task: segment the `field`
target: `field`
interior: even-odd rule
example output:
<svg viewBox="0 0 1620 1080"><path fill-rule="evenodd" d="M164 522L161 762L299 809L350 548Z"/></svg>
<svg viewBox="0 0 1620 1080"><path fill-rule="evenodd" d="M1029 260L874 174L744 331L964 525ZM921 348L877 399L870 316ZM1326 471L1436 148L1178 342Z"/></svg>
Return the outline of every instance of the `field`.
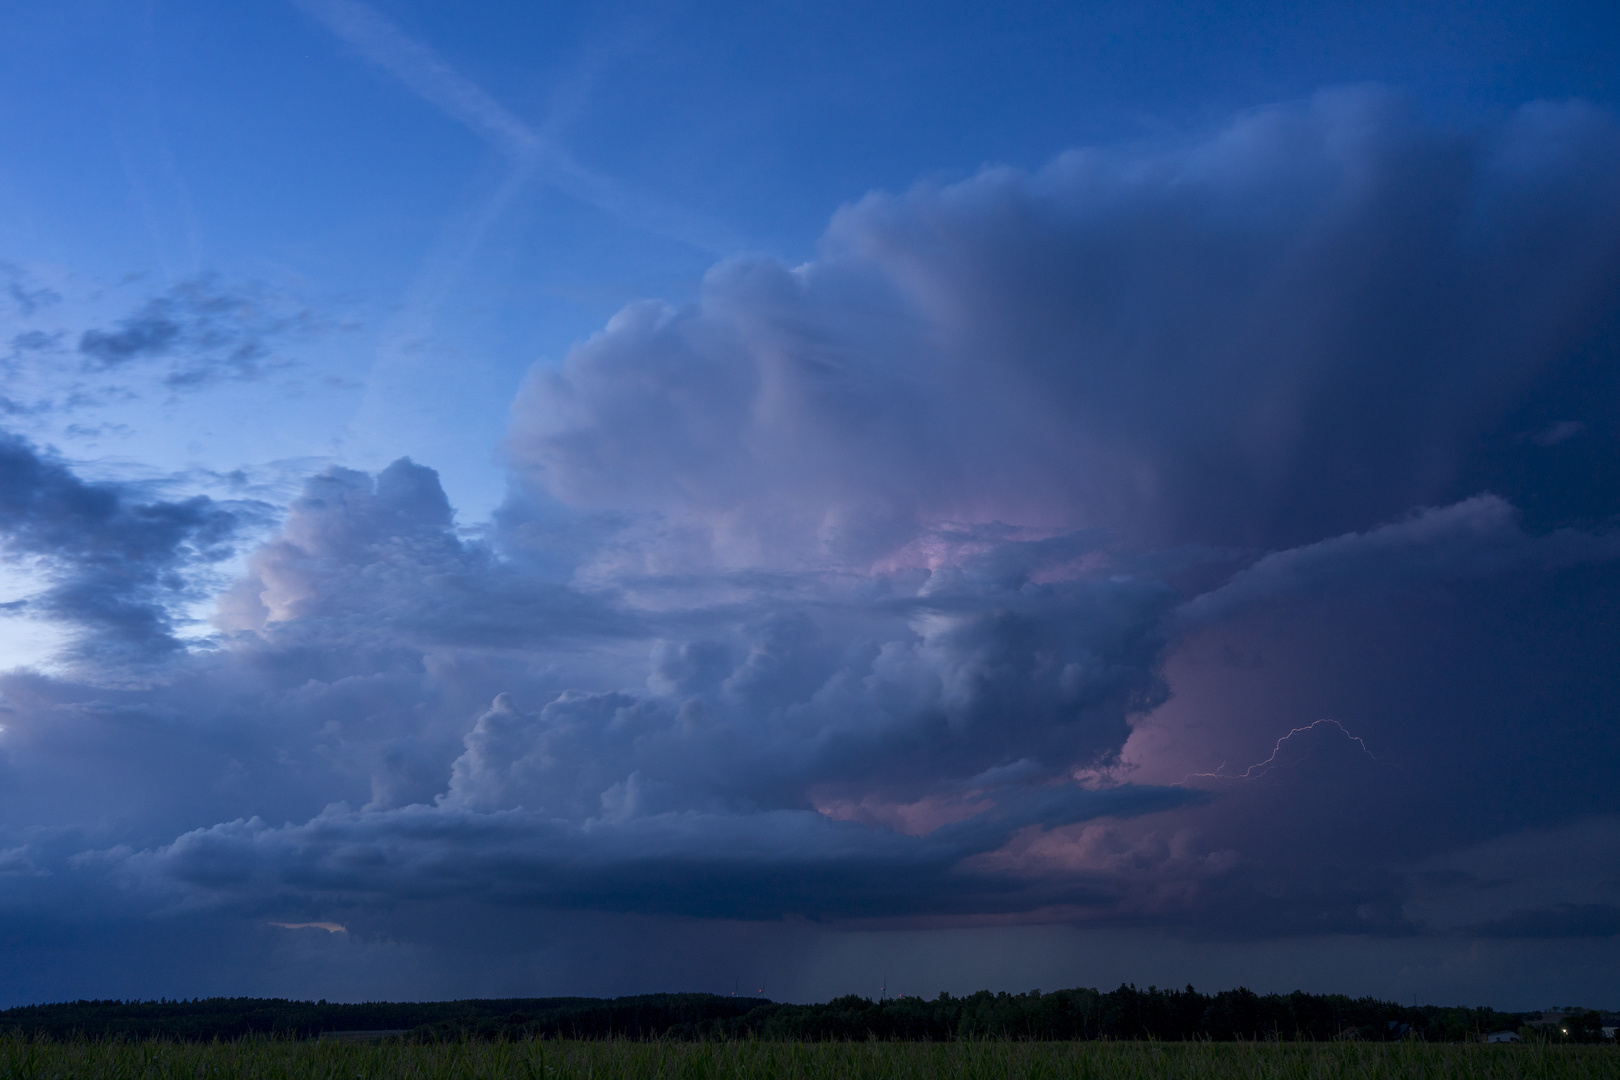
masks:
<svg viewBox="0 0 1620 1080"><path fill-rule="evenodd" d="M846 1080L1053 1078L1151 1078L1299 1080L1348 1080L1412 1077L1426 1080L1620 1078L1620 1049L1598 1046L1508 1046L1363 1043L938 1042L654 1042L546 1040L413 1045L397 1042L370 1045L262 1039L209 1043L85 1041L52 1042L0 1037L0 1079L225 1080L232 1078L274 1078L278 1080L587 1080L614 1080L618 1078Z"/></svg>

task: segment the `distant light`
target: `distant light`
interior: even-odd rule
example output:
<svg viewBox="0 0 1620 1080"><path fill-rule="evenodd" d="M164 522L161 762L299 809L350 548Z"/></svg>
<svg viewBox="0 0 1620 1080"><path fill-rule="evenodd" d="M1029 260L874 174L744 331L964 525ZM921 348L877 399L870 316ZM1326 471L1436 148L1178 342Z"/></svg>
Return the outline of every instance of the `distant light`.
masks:
<svg viewBox="0 0 1620 1080"><path fill-rule="evenodd" d="M346 926L331 922L304 922L292 923L271 921L268 925L281 928L292 929L300 929L311 928L324 930L330 933L346 933Z"/></svg>

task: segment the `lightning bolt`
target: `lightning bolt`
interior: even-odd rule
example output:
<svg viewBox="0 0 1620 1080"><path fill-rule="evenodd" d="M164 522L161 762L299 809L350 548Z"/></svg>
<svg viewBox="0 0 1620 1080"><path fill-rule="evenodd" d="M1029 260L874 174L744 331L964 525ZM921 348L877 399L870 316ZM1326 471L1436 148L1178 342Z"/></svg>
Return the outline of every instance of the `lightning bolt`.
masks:
<svg viewBox="0 0 1620 1080"><path fill-rule="evenodd" d="M1258 778L1271 768L1277 765L1277 758L1285 743L1296 735L1313 730L1324 725L1330 725L1336 728L1348 739L1356 744L1370 760L1376 763L1378 759L1374 756L1363 740L1349 731L1337 720L1325 718L1293 729L1279 738L1269 757L1248 767L1242 774L1231 776L1224 773L1224 765L1214 772L1190 773L1184 778L1183 783L1194 777L1245 780Z"/></svg>

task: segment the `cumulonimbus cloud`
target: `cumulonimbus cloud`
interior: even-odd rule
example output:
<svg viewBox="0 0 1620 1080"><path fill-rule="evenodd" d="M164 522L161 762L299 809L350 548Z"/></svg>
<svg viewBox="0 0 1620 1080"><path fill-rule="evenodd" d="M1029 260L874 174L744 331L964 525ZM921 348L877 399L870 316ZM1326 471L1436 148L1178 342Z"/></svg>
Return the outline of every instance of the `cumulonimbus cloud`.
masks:
<svg viewBox="0 0 1620 1080"><path fill-rule="evenodd" d="M1503 128L1467 141L1422 130L1389 95L1352 90L1250 114L1210 139L1158 153L1074 151L1035 174L995 168L956 185L868 197L836 215L822 259L794 268L766 259L730 261L712 270L699 301L678 310L649 302L629 307L558 368L538 367L517 404L510 444L515 467L537 487L576 506L659 512L708 536L727 564L884 560L942 522L1004 523L1058 531L1103 526L1132 544L1204 543L1279 549L1357 530L1472 492L1454 489L1472 444L1614 304L1620 218L1606 195L1620 150L1611 120L1579 105L1529 107Z"/></svg>
<svg viewBox="0 0 1620 1080"><path fill-rule="evenodd" d="M1241 833L1282 822L1280 769L1232 794L1132 782L1124 746L1167 697L1166 656L1240 617L1345 592L1377 598L1421 585L1526 591L1568 572L1613 584L1613 537L1589 521L1538 531L1478 475L1478 446L1494 432L1545 429L1519 415L1578 350L1606 340L1620 278L1620 138L1612 119L1578 104L1529 106L1502 126L1466 136L1425 129L1388 95L1358 89L1253 112L1208 137L1165 148L1075 151L1034 174L991 168L962 183L865 198L836 214L821 257L797 268L764 257L720 263L692 305L632 304L558 366L537 366L514 405L508 446L515 492L488 533L462 533L432 469L403 459L374 476L339 468L314 478L218 605L216 649L172 657L115 697L89 677L7 676L7 751L36 825L82 830L0 837L13 862L165 904L313 923L416 900L479 897L520 905L734 917L894 918L1085 911L1084 918L1202 926L1414 929L1398 905L1401 876L1371 840L1363 877L1289 875L1362 775L1296 799L1298 829L1264 845ZM1612 417L1591 411L1578 438L1509 440L1525 456L1603 445ZM192 561L206 514L159 544L158 564ZM1465 723L1436 705L1421 720L1451 739ZM1470 673L1425 670L1441 703ZM153 807L119 834L106 806ZM1237 822L1206 850L1196 832ZM1409 775L1395 753L1379 784ZM1299 718L1256 736L1267 747Z"/></svg>

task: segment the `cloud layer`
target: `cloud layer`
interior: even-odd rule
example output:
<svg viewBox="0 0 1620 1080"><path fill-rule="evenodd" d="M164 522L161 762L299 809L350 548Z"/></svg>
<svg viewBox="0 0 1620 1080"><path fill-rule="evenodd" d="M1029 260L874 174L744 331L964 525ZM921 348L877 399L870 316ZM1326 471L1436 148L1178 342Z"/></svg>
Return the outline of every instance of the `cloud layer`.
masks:
<svg viewBox="0 0 1620 1080"><path fill-rule="evenodd" d="M237 541L243 507L145 498L130 485L92 484L19 438L0 444L0 522L11 558L41 561L47 582L26 607L78 630L74 665L2 676L0 886L14 918L189 917L380 927L432 944L432 906L754 920L1059 921L1241 939L1285 933L1513 933L1522 924L1601 934L1620 898L1596 871L1550 895L1454 875L1466 854L1526 877L1492 837L1620 814L1602 779L1616 760L1607 602L1620 595L1607 480L1617 479L1614 318L1620 298L1620 130L1581 104L1532 104L1495 129L1466 135L1427 129L1386 93L1357 89L1252 112L1207 136L1172 145L1073 151L1033 174L995 167L957 184L868 197L835 215L820 259L796 268L762 257L718 264L694 304L633 303L558 366L537 366L514 404L507 449L513 496L488 529L462 529L433 469L404 458L374 475L337 467L315 476L217 600L207 647L180 648L174 614ZM84 356L107 365L175 346L156 309L124 326L81 336Z"/></svg>

